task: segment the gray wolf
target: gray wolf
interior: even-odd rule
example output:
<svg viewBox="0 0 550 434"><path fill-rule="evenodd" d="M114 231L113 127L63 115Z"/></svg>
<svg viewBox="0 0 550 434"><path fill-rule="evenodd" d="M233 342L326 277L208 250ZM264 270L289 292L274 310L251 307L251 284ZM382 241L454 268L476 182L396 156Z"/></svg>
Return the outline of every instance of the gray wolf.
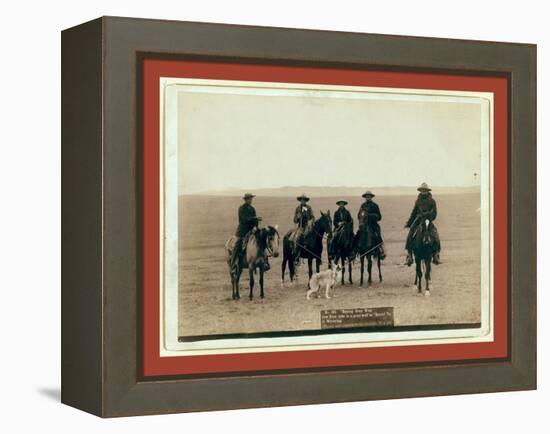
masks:
<svg viewBox="0 0 550 434"><path fill-rule="evenodd" d="M312 293L317 293L321 287L325 287L325 298L327 299L331 298L329 295L329 291L342 277L342 267L338 264L335 268L329 269L325 271L319 272L312 276L309 282L310 289L306 292L306 299L309 300Z"/></svg>

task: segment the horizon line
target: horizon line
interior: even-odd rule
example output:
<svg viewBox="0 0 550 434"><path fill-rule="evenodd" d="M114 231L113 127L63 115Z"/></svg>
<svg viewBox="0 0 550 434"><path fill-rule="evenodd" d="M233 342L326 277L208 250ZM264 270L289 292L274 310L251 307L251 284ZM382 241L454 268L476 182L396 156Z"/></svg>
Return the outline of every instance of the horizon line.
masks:
<svg viewBox="0 0 550 434"><path fill-rule="evenodd" d="M221 190L209 190L194 192L187 192L177 194L179 195L208 195L215 194L238 195L249 192L259 192L269 190L284 190L288 189L305 190L306 193L308 189L329 189L333 190L338 189L368 189L372 190L381 189L401 189L406 190L410 189L416 191L419 185L406 186L408 185L390 186L373 186L369 187L353 186L315 186L311 185L307 186L291 186L271 187L249 188L250 189L236 187L232 187ZM478 185L453 186L445 185L432 185L429 187L433 190L442 189L480 189L482 185L476 184Z"/></svg>

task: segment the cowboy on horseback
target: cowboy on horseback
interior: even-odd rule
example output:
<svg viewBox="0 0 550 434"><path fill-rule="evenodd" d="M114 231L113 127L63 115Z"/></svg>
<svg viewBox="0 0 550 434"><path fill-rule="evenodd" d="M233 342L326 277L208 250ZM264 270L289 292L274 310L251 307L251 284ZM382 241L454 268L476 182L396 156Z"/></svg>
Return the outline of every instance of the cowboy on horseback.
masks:
<svg viewBox="0 0 550 434"><path fill-rule="evenodd" d="M334 213L334 217L333 221L334 227L334 237L331 241L334 241L334 239L339 237L343 230L345 224L349 224L351 232L353 232L353 219L351 213L345 208L348 202L342 199L337 201L338 209ZM333 242L331 242L329 246L329 255L333 256L335 247Z"/></svg>
<svg viewBox="0 0 550 434"><path fill-rule="evenodd" d="M295 243L297 248L297 244L304 245L304 239L311 231L313 226L314 220L314 216L313 211L311 206L306 203L311 199L304 194L296 198L300 203L296 208L293 220L296 226L292 239Z"/></svg>
<svg viewBox="0 0 550 434"><path fill-rule="evenodd" d="M238 210L238 219L239 223L235 234L236 238L233 248L231 258L231 269L235 270L242 258L242 256L248 242L249 237L256 232L259 223L262 219L261 217L257 217L255 208L252 206L252 202L255 195L247 193L242 197L245 203L240 206ZM269 265L266 260L264 267L265 272L269 269Z"/></svg>
<svg viewBox="0 0 550 434"><path fill-rule="evenodd" d="M385 254L383 246L383 241L380 227L378 222L381 220L382 216L378 205L372 200L376 195L370 191L366 191L362 196L365 200L361 206L358 215L359 226L366 226L372 230L375 238L374 241L374 245L379 245L379 256L381 260L385 259Z"/></svg>
<svg viewBox="0 0 550 434"><path fill-rule="evenodd" d="M348 202L342 199L338 201L337 200L336 205L338 205L338 209L335 212L333 222L335 231L345 223L351 223L353 230L353 221L350 211L345 208Z"/></svg>
<svg viewBox="0 0 550 434"><path fill-rule="evenodd" d="M405 247L407 251L406 265L409 266L413 264L413 260L412 251L413 247L412 243L418 227L426 218L430 221L429 228L430 233L434 240L434 252L433 261L435 265L440 265L440 252L441 248L439 234L433 222L437 216L437 208L436 201L432 198L431 189L424 181L417 189L420 192L416 200L414 207L404 228L410 228L407 238Z"/></svg>

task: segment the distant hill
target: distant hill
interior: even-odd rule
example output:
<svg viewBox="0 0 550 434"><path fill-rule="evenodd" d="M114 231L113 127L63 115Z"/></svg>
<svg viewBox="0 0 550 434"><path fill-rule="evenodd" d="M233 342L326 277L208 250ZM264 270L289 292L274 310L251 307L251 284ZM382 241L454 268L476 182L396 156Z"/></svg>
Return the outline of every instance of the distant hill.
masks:
<svg viewBox="0 0 550 434"><path fill-rule="evenodd" d="M286 186L278 188L266 188L253 190L249 191L259 196L270 197L294 197L304 193L311 197L336 197L361 196L365 191L366 187L349 187L343 186L329 187L307 186ZM408 195L417 195L416 187L368 187L372 192L380 196L386 196L391 195L395 196ZM440 187L434 186L432 191L436 194L466 194L464 193L480 194L480 186L464 187ZM227 190L203 192L193 194L196 195L221 196L233 197L231 196L241 196L248 191L238 189L227 189Z"/></svg>

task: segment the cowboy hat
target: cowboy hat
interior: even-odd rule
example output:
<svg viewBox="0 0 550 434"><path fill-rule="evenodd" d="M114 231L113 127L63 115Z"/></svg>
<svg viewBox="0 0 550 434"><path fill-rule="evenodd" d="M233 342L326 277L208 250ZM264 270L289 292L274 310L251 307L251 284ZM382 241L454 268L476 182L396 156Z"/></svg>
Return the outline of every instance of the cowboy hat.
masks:
<svg viewBox="0 0 550 434"><path fill-rule="evenodd" d="M308 201L311 199L304 194L306 193L302 193L302 195L298 196L297 199L298 201L303 200Z"/></svg>
<svg viewBox="0 0 550 434"><path fill-rule="evenodd" d="M368 197L366 196L375 197L375 193L374 195L370 190L368 190L361 196L364 198Z"/></svg>
<svg viewBox="0 0 550 434"><path fill-rule="evenodd" d="M424 182L420 185L421 186L416 189L419 191L431 191L431 188L429 188L426 182Z"/></svg>
<svg viewBox="0 0 550 434"><path fill-rule="evenodd" d="M341 199L337 201L336 203L337 205L344 204L342 205L346 205L349 203L345 200Z"/></svg>
<svg viewBox="0 0 550 434"><path fill-rule="evenodd" d="M246 193L243 197L244 200L249 199L256 197L256 195L250 193Z"/></svg>

